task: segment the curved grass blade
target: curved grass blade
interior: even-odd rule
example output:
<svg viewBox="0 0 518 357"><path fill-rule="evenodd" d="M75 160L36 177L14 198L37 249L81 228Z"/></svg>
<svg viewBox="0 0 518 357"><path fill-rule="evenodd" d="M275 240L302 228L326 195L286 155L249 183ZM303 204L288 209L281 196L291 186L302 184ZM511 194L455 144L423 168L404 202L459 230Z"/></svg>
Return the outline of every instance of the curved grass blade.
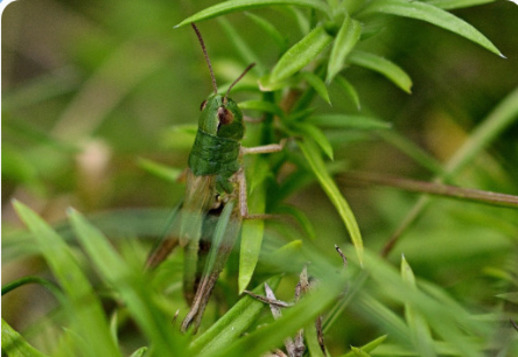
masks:
<svg viewBox="0 0 518 357"><path fill-rule="evenodd" d="M372 351L380 345L386 340L387 336L388 335L383 335L364 345L359 348L360 350L368 353ZM346 354L341 356L342 357L355 357L356 355L354 351L351 351Z"/></svg>
<svg viewBox="0 0 518 357"><path fill-rule="evenodd" d="M15 330L2 318L1 333L1 338L2 354L11 357L45 357L46 355L37 350L33 347Z"/></svg>
<svg viewBox="0 0 518 357"><path fill-rule="evenodd" d="M361 24L347 15L344 20L341 26L334 43L331 52L328 64L327 71L326 83L330 83L334 78L342 69L345 63L346 58L360 39L361 31Z"/></svg>
<svg viewBox="0 0 518 357"><path fill-rule="evenodd" d="M297 123L295 127L297 131L301 133L304 136L309 137L315 141L320 147L329 159L333 160L333 149L328 139L325 135L319 128L312 124L306 122L302 123Z"/></svg>
<svg viewBox="0 0 518 357"><path fill-rule="evenodd" d="M64 241L48 224L29 208L18 201L14 201L13 205L21 220L26 224L33 235L42 253L53 273L62 287L64 292L68 299L68 303L66 307L70 309L70 316L73 316L73 330L79 334L90 349L86 351L86 355L97 356L121 356L120 352L111 337L108 323L100 302L93 290L87 278L81 270L70 249Z"/></svg>
<svg viewBox="0 0 518 357"><path fill-rule="evenodd" d="M502 57L504 57L502 53L498 50L494 44L475 28L471 25L463 20L448 12L430 4L418 1L394 0L380 0L372 2L365 10L365 13L382 13L421 20L450 31L465 38Z"/></svg>
<svg viewBox="0 0 518 357"><path fill-rule="evenodd" d="M284 113L281 108L277 105L271 102L258 100L250 100L244 101L239 103L239 107L242 109L255 110L276 115L280 117L284 117Z"/></svg>
<svg viewBox="0 0 518 357"><path fill-rule="evenodd" d="M326 193L344 222L347 228L356 251L357 256L361 266L362 265L363 259L363 243L360 231L352 210L328 172L317 148L315 143L309 140L298 141L299 146L321 186Z"/></svg>
<svg viewBox="0 0 518 357"><path fill-rule="evenodd" d="M102 279L108 283L110 287L116 290L119 294L139 326L152 344L153 349L157 355L163 356L170 355L184 355L184 343L174 331L168 317L161 312L155 305L152 296L146 288L145 278L142 271L133 269L126 263L114 249L103 234L89 223L83 216L76 211L70 211L69 217L79 241L85 250Z"/></svg>
<svg viewBox="0 0 518 357"><path fill-rule="evenodd" d="M352 100L358 110L361 110L361 105L358 93L353 85L347 80L342 76L338 76L336 77L335 78L335 82L339 83L338 84Z"/></svg>
<svg viewBox="0 0 518 357"><path fill-rule="evenodd" d="M376 118L372 117L358 115L338 114L326 114L322 115L318 115L312 116L305 121L307 122L320 127L328 128L366 130L382 130L391 128L391 123L386 122Z"/></svg>
<svg viewBox="0 0 518 357"><path fill-rule="evenodd" d="M434 347L434 342L428 325L424 317L414 305L410 302L405 302L405 317L411 333L415 347L419 355L420 356L429 357L433 357L437 356ZM414 273L403 255L401 262L401 274L403 281L407 283L411 289L417 289Z"/></svg>
<svg viewBox="0 0 518 357"><path fill-rule="evenodd" d="M494 0L429 0L424 2L445 10L449 10L456 9L471 7L491 3L496 1Z"/></svg>
<svg viewBox="0 0 518 357"><path fill-rule="evenodd" d="M274 41L279 48L282 53L287 49L288 41L286 37L279 31L277 29L273 24L264 18L260 16L256 15L252 13L247 12L244 14L248 17L268 34L270 38Z"/></svg>
<svg viewBox="0 0 518 357"><path fill-rule="evenodd" d="M329 306L342 291L345 284L345 279L341 276L326 283L319 284L319 289L303 297L296 305L285 312L283 316L268 325L254 331L233 343L226 346L209 355L213 357L234 356L248 356L253 357L262 355L269 350L282 342L288 336L294 335L300 328L313 321L319 315L329 307ZM200 354L200 356L207 356L210 354ZM326 266L327 270L331 267Z"/></svg>
<svg viewBox="0 0 518 357"><path fill-rule="evenodd" d="M326 85L322 79L320 79L320 77L313 73L304 71L305 72L301 72L301 75L303 79L307 81L307 82L317 93L320 97L330 105L331 105L331 101L329 95Z"/></svg>
<svg viewBox="0 0 518 357"><path fill-rule="evenodd" d="M265 72L265 67L261 60L252 49L246 42L235 28L229 21L224 18L219 18L218 21L226 33L231 42L234 46L241 57L247 64L255 63L255 67L257 71L261 74Z"/></svg>
<svg viewBox="0 0 518 357"><path fill-rule="evenodd" d="M201 352L209 354L220 349L234 341L248 329L259 315L262 309L267 306L263 303L247 295L243 297L215 323L205 332L193 341L190 346L190 351L193 356ZM274 290L278 285L281 279L279 276L271 278L267 282ZM261 284L252 291L259 295L264 291L263 284Z"/></svg>
<svg viewBox="0 0 518 357"><path fill-rule="evenodd" d="M328 7L325 2L318 0L231 0L219 3L203 10L185 19L174 27L177 28L193 23L223 15L228 13L265 7L277 5L286 5L291 6L308 7L328 14Z"/></svg>
<svg viewBox="0 0 518 357"><path fill-rule="evenodd" d="M307 35L294 45L282 56L273 69L269 80L274 83L284 80L291 76L311 62L327 47L332 40L331 36L327 34L323 26L317 26L317 27L307 34Z"/></svg>
<svg viewBox="0 0 518 357"><path fill-rule="evenodd" d="M349 58L350 63L378 72L383 75L407 93L411 93L412 80L401 68L392 62L384 58L371 53L357 50L350 53Z"/></svg>
<svg viewBox="0 0 518 357"><path fill-rule="evenodd" d="M264 229L265 223L263 219L249 219L243 221L242 228L239 262L238 289L240 295L251 281L254 272L259 259L264 233ZM249 193L247 193L249 210L255 214L264 214L266 206L266 189L263 183L269 173L269 169L268 165L263 158L257 156L253 158L254 162L249 166L248 175L250 182L248 186Z"/></svg>

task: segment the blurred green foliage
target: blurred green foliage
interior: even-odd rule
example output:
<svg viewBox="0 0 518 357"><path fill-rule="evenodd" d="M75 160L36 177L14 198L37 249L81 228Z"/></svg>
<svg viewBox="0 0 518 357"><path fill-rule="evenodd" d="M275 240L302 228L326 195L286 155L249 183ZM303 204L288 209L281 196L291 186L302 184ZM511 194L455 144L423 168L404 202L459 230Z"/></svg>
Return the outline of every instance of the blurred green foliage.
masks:
<svg viewBox="0 0 518 357"><path fill-rule="evenodd" d="M206 355L240 355L245 347L254 346L257 354L281 345L283 339L324 311L327 317L326 344L331 356L345 355L351 346L366 346L347 353L397 356L414 354L477 355L484 352L511 357L517 350L518 334L507 321L518 319L514 295L518 288L518 211L440 198L430 199L416 223L410 227L385 261L375 256L419 200L418 196L394 189L342 187L362 231L368 273L358 268L352 249L345 252L351 261L346 298L334 284L343 283L343 276L331 277L321 291L274 323L266 310L260 316L252 299L236 303L237 256L232 258L215 298L221 303L210 307L200 340L192 342L171 329L168 320L179 306L185 308L179 289L181 257L173 256L154 277L147 297L139 270L149 245L135 237L157 237L168 210L182 197L183 187L170 179L185 166L200 103L211 90L209 76L195 37L189 28L172 29L183 19L216 3L212 1L37 1L20 0L9 5L2 16L2 254L4 283L28 275L46 275L45 260L59 283L67 280L58 272L75 271L77 286L86 289L98 310L87 320L99 328L91 336L61 335L60 324L66 324L66 310L87 314L71 286L59 301L69 301L65 311L39 285L15 289L2 299L3 318L40 350L48 352L91 341L111 329L112 336L102 336L99 349L113 350L117 341L125 356L153 340L155 351L199 351L201 341L219 342L216 337L235 338L222 350L205 351ZM452 13L470 23L494 43L507 59L502 59L463 38L426 23L398 17L380 17L363 29L360 50L382 56L401 67L413 80L410 96L374 71L353 65L345 69L346 84L337 79L327 87L331 107L315 82L319 97L311 105L317 115L341 114L390 122L391 130L341 132L320 117L308 122L329 125L322 130L330 144L320 141L320 148L335 160L326 164L331 175L352 169L380 172L426 180L438 178L452 184L518 195L518 113L510 111L508 121L473 158L451 176L443 175L458 149L474 138L475 129L500 113L491 112L518 89L517 7L509 1L495 1L476 7L455 9ZM345 245L347 233L336 211L308 174L284 183L286 201L299 210L300 232L269 221L254 281L262 295L260 282L278 272L287 273L276 291L280 299L291 300L300 262L311 259L312 273L321 279L340 268L340 260L332 248L335 243ZM234 13L199 23L220 84L234 80L254 55L262 62L264 74L274 69L280 54L301 39L301 28L313 28L306 9L298 16L278 7L254 10L252 14ZM38 242L21 228L11 203L14 198L24 203L53 225L58 235L25 208L17 208L27 226L54 238L66 258L59 269L54 265L50 242ZM227 324L240 316L233 310L210 329L210 325L229 308L243 305L256 322L240 321L240 328L251 333L241 341L231 334ZM251 100L258 83L246 77L235 96L254 114L259 108ZM69 206L85 213L91 222L116 236L117 253L77 212L64 216ZM267 18L282 36L265 36L264 28L257 23ZM95 236L101 248L97 253L86 237ZM115 312L108 324L99 307ZM254 51L247 55L236 34ZM109 258L114 271L103 267L103 259ZM351 11L364 3L356 0L348 5ZM125 215L102 215L119 208ZM429 1L447 8L452 2ZM250 123L250 138L259 129ZM314 81L308 74L296 80ZM343 42L357 44L355 36ZM146 336L140 336L133 319ZM12 330L13 340L22 338ZM435 339L434 349L426 344Z"/></svg>

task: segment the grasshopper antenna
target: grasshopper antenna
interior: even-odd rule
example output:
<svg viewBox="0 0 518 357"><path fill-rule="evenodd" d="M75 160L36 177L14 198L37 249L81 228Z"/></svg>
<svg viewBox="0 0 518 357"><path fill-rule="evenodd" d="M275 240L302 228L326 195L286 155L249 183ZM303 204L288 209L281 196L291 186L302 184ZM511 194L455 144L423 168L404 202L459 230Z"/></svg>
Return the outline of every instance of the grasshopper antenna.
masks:
<svg viewBox="0 0 518 357"><path fill-rule="evenodd" d="M255 63L251 63L236 80L231 84L227 90L226 94L225 95L224 100L225 102L232 88L245 76L248 71L252 69L255 65Z"/></svg>
<svg viewBox="0 0 518 357"><path fill-rule="evenodd" d="M203 40L202 36L200 32L194 23L191 23L191 25L194 30L196 34L202 49L204 56L205 59L209 69L211 78L212 80L212 84L214 91L215 95L218 92L216 80L214 74L210 60Z"/></svg>

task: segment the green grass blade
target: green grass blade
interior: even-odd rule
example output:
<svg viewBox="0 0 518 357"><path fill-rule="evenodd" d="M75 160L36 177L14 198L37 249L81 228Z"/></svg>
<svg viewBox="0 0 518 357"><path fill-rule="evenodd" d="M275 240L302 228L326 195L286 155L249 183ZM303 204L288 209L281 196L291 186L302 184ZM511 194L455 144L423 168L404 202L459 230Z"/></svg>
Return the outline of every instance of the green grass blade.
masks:
<svg viewBox="0 0 518 357"><path fill-rule="evenodd" d="M138 166L151 174L155 176L166 180L170 182L176 182L176 181L184 170L177 169L160 163L155 162L155 161L143 158L138 158L137 162Z"/></svg>
<svg viewBox="0 0 518 357"><path fill-rule="evenodd" d="M33 347L15 330L2 318L1 334L1 338L2 354L11 357L45 357L46 355L37 350Z"/></svg>
<svg viewBox="0 0 518 357"><path fill-rule="evenodd" d="M344 20L341 26L333 45L328 64L326 82L330 84L333 79L342 69L345 63L346 58L360 39L361 31L361 24L347 15Z"/></svg>
<svg viewBox="0 0 518 357"><path fill-rule="evenodd" d="M496 1L494 0L428 0L424 2L440 8L445 10L449 10L463 8L471 7L491 3Z"/></svg>
<svg viewBox="0 0 518 357"><path fill-rule="evenodd" d="M321 115L310 116L305 122L325 128L347 129L364 130L382 130L391 128L391 124L377 118L359 115L337 114L325 114Z"/></svg>
<svg viewBox="0 0 518 357"><path fill-rule="evenodd" d="M424 317L415 307L411 302L405 302L405 317L411 333L412 335L414 344L417 351L420 356L429 357L433 357L437 356L434 347L434 342L428 325ZM411 289L417 289L414 274L410 266L403 255L401 262L401 274L403 281L407 283Z"/></svg>
<svg viewBox="0 0 518 357"><path fill-rule="evenodd" d="M317 93L321 98L329 104L331 105L331 101L329 95L326 85L322 79L320 79L320 77L313 73L304 71L305 72L301 72L301 75L303 79L307 81L307 82Z"/></svg>
<svg viewBox="0 0 518 357"><path fill-rule="evenodd" d="M277 105L271 102L259 100L250 100L246 101L243 101L238 104L241 109L254 110L267 113L274 114L278 116L283 117L284 113L281 108Z"/></svg>
<svg viewBox="0 0 518 357"><path fill-rule="evenodd" d="M85 218L76 211L71 211L69 217L79 241L92 261L99 274L111 287L117 291L141 329L151 342L153 349L158 356L177 355L184 355L184 343L174 331L169 317L156 308L151 295L142 270L131 269L121 258L101 232L90 224Z"/></svg>
<svg viewBox="0 0 518 357"><path fill-rule="evenodd" d="M323 132L319 128L312 124L306 122L304 123L297 123L295 127L298 132L304 136L309 137L314 140L326 155L329 159L333 160L333 149L329 141Z"/></svg>
<svg viewBox="0 0 518 357"><path fill-rule="evenodd" d="M302 141L304 142L299 141L298 144L310 166L313 172L316 176L321 186L326 193L337 210L340 216L344 222L349 232L351 239L356 251L360 264L363 262L363 243L360 231L354 215L345 199L335 183L327 171L325 165L315 144L309 140Z"/></svg>
<svg viewBox="0 0 518 357"><path fill-rule="evenodd" d="M411 18L424 21L452 32L465 38L502 57L504 57L494 44L481 33L471 25L456 16L430 4L418 1L413 1L409 2L405 0L378 0L370 4L365 11L367 13L372 13L376 12Z"/></svg>
<svg viewBox="0 0 518 357"><path fill-rule="evenodd" d="M410 77L398 66L392 62L384 58L371 53L355 50L349 54L349 63L359 66L378 72L390 80L396 85L407 93L411 93L412 81Z"/></svg>
<svg viewBox="0 0 518 357"><path fill-rule="evenodd" d="M361 350L368 353L374 350L375 349L385 341L387 337L387 335L383 335L368 343L360 347L360 351ZM355 356L354 351L351 351L346 354L341 356L342 357L353 357Z"/></svg>
<svg viewBox="0 0 518 357"><path fill-rule="evenodd" d="M327 47L332 40L332 36L328 35L322 26L318 26L310 32L298 42L294 45L282 56L273 69L269 80L274 83L284 80L291 76L311 62Z"/></svg>
<svg viewBox="0 0 518 357"><path fill-rule="evenodd" d="M261 60L252 49L246 42L235 28L229 21L224 18L219 18L218 21L226 33L230 41L236 49L238 53L243 60L247 64L255 63L255 69L262 75L265 71L265 67Z"/></svg>
<svg viewBox="0 0 518 357"><path fill-rule="evenodd" d="M233 343L209 355L214 357L218 356L242 356L253 357L262 355L282 342L285 337L294 335L297 330L311 322L320 314L328 308L342 291L346 280L342 277L338 277L332 281L319 285L319 289L310 293L305 296L293 307L283 312L283 316L270 324L254 331ZM207 356L210 354L201 354L201 356Z"/></svg>
<svg viewBox="0 0 518 357"><path fill-rule="evenodd" d="M247 295L243 297L215 323L205 332L193 341L190 346L190 351L191 355L196 355L200 352L208 354L215 352L226 346L230 343L236 340L248 329L259 315L262 310L268 306L263 303ZM268 285L275 289L278 285L281 279L280 277L274 277L267 281ZM257 294L264 294L264 284L261 284L252 291Z"/></svg>
<svg viewBox="0 0 518 357"><path fill-rule="evenodd" d="M251 280L258 261L262 245L265 224L263 219L249 219L243 221L242 228L239 261L238 290L240 295L246 288ZM265 160L259 156L255 156L252 163L247 168L249 181L247 194L249 211L252 214L264 214L266 206L266 189L264 184L264 180L269 172L269 167Z"/></svg>
<svg viewBox="0 0 518 357"><path fill-rule="evenodd" d="M276 44L279 48L282 53L287 49L288 41L286 37L270 22L264 18L255 14L246 12L245 15L248 17L266 33Z"/></svg>
<svg viewBox="0 0 518 357"><path fill-rule="evenodd" d="M175 26L176 29L194 22L198 22L233 12L256 9L257 8L281 5L304 7L311 8L326 13L328 12L328 7L325 2L318 0L231 0L229 1L221 2L203 10L185 19Z"/></svg>
<svg viewBox="0 0 518 357"><path fill-rule="evenodd" d="M360 99L358 93L353 85L347 80L342 76L339 76L335 77L335 82L344 90L346 94L353 102L358 110L361 110L361 106Z"/></svg>
<svg viewBox="0 0 518 357"><path fill-rule="evenodd" d="M94 292L87 278L81 270L70 249L63 240L49 225L26 206L15 200L13 204L20 218L28 227L33 234L40 248L43 255L68 298L71 310L70 316L74 316L74 329L91 349L83 352L87 356L120 356L118 349L111 337L108 323L100 302Z"/></svg>

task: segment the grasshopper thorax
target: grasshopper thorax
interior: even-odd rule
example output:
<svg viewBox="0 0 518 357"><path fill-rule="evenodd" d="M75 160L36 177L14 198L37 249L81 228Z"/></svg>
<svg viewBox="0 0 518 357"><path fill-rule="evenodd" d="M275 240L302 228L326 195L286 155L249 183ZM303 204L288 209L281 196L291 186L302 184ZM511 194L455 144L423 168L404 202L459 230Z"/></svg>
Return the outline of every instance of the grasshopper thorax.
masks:
<svg viewBox="0 0 518 357"><path fill-rule="evenodd" d="M236 102L235 102L230 98L217 94L211 96L203 102L201 107L202 111L198 124L199 129L208 134L222 138L238 141L242 139L244 134L243 115Z"/></svg>

